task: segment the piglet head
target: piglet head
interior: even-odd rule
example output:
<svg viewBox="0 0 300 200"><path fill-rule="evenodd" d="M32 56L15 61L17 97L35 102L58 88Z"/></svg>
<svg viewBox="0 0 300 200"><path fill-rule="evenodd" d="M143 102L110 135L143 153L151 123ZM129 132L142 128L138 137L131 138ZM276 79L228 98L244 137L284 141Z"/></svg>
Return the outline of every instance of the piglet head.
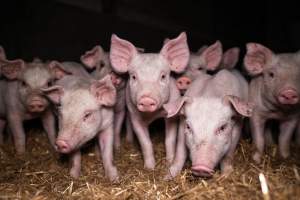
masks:
<svg viewBox="0 0 300 200"><path fill-rule="evenodd" d="M53 78L50 72L49 68L42 63L26 63L22 60L18 59L19 60L7 61L2 62L1 67L2 74L9 80L13 81L17 81L18 85L18 89L19 97L24 106L28 112L33 113L40 113L44 111L48 106L48 102L41 94L40 89L46 87L50 86L52 84Z"/></svg>
<svg viewBox="0 0 300 200"><path fill-rule="evenodd" d="M184 132L186 144L189 150L192 163L192 173L197 176L208 177L212 176L215 168L220 162L229 149L233 141L237 141L239 137L238 133L234 133L234 125L244 116L249 117L252 113L253 105L235 96L227 95L223 99L215 98L196 98L185 96L169 104L164 106L168 113L168 117L172 117L176 115L180 114L185 116L184 128ZM215 109L215 113L211 111Z"/></svg>
<svg viewBox="0 0 300 200"><path fill-rule="evenodd" d="M193 54L190 55L190 59L186 70L182 75L177 78L176 79L176 85L182 94L186 93L185 92L189 87L192 82L198 77L203 74L207 71L213 71L217 69L218 68L222 58L222 44L218 41L215 42L215 43L209 46L204 46L199 49L197 53Z"/></svg>
<svg viewBox="0 0 300 200"><path fill-rule="evenodd" d="M101 128L102 121L110 118L111 112L105 115L105 119L102 118L103 114L101 114L105 109L112 108L116 101L116 90L111 81L110 77L107 76L100 80L89 82L86 80L75 77L69 77L69 82L75 82L72 88L63 89L63 86L54 86L44 90L45 95L55 104L58 105L59 131L57 140L56 141L57 149L62 153L69 153L81 147L85 143L97 135Z"/></svg>
<svg viewBox="0 0 300 200"><path fill-rule="evenodd" d="M133 44L125 40L119 38L115 35L112 35L111 44L110 58L113 70L117 73L129 73L129 82L130 98L133 103L140 112L154 112L161 108L164 103L168 101L170 93L170 72L180 73L184 71L189 59L189 52L186 35L185 33L181 33L177 38L167 41L163 46L160 53L140 53Z"/></svg>
<svg viewBox="0 0 300 200"><path fill-rule="evenodd" d="M253 76L263 76L263 93L266 98L275 104L282 106L289 106L299 105L300 96L300 71L298 58L300 58L300 53L279 54L275 54L268 48L260 44L254 43L247 43L247 53L244 59L244 65L249 74Z"/></svg>
<svg viewBox="0 0 300 200"><path fill-rule="evenodd" d="M55 80L59 80L68 75L72 75L72 72L68 70L68 68L66 67L61 63L57 61L51 61L48 65L48 66L52 72L53 75Z"/></svg>

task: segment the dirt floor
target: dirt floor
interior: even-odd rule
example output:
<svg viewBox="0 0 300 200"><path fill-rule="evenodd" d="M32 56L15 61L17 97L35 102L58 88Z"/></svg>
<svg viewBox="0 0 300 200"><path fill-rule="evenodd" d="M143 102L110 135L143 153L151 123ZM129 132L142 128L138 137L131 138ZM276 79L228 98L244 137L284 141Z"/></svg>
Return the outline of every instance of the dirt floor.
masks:
<svg viewBox="0 0 300 200"><path fill-rule="evenodd" d="M0 148L0 199L31 199L35 200L50 199L263 199L260 182L258 176L261 171L265 175L269 189L270 199L300 199L300 151L296 147L292 147L292 157L284 161L279 158L277 151L276 145L268 148L267 153L262 164L258 165L252 162L250 154L251 148L249 140L242 140L236 152L234 165L235 171L227 179L221 178L219 171L210 179L194 178L188 168L191 163L186 163L186 168L174 181L164 181L163 177L166 171L166 164L164 158L165 153L163 143L157 134L153 138L157 165L155 171L147 171L143 169L143 162L141 154L137 145L129 145L124 142L120 151L115 153L115 162L121 177L120 183L116 184L112 184L105 178L101 160L96 157L93 148L88 148L83 152L82 169L82 176L76 180L71 179L68 172L68 163L66 159L59 156L52 151L45 136L37 130L32 130L27 133L28 138L27 143L27 153L21 158L17 158L14 153L13 145L9 142Z"/></svg>

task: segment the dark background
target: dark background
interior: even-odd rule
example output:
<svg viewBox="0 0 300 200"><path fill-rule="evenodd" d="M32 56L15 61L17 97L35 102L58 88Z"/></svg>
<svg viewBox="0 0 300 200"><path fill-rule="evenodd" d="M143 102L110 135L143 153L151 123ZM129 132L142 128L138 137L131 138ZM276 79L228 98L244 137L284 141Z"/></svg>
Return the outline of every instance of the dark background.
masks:
<svg viewBox="0 0 300 200"><path fill-rule="evenodd" d="M78 61L81 54L98 43L108 51L111 33L115 33L119 36L130 41L137 46L146 48L147 52L160 51L164 37L176 37L182 30L187 32L190 49L194 51L204 44L210 44L220 39L225 49L235 46L241 47L243 55L245 43L252 41L259 42L278 52L297 51L300 47L300 17L299 6L295 3L285 1L275 2L270 0L266 1L253 0L249 1L185 0L180 1L172 0L26 0L1 0L0 15L0 43L5 49L9 59L22 58L28 61L37 56L43 59L71 60Z"/></svg>

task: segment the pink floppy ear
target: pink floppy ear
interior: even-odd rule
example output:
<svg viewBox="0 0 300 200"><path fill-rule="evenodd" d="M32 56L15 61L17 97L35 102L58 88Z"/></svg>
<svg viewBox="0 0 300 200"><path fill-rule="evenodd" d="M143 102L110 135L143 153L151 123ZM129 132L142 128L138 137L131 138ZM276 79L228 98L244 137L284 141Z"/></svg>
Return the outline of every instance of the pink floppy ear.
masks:
<svg viewBox="0 0 300 200"><path fill-rule="evenodd" d="M273 58L274 58L274 53L268 48L260 44L256 43L248 43L246 46L247 52L244 58L244 64L245 68L249 74L254 76L262 73L266 65L266 64L271 63Z"/></svg>
<svg viewBox="0 0 300 200"><path fill-rule="evenodd" d="M189 48L187 42L187 37L185 32L183 32L176 38L168 41L164 44L162 49L159 53L167 60L172 71L177 72L175 73L180 73L184 71L189 61L190 51L189 53Z"/></svg>
<svg viewBox="0 0 300 200"><path fill-rule="evenodd" d="M134 45L128 41L122 39L113 34L111 38L110 58L110 61L113 69L118 73L123 73L127 72L130 64L134 56L136 56L138 52Z"/></svg>
<svg viewBox="0 0 300 200"><path fill-rule="evenodd" d="M50 69L54 75L55 79L59 80L63 78L64 76L68 75L72 75L72 73L66 70L64 66L60 62L56 61L51 61L48 65Z"/></svg>
<svg viewBox="0 0 300 200"><path fill-rule="evenodd" d="M225 102L229 102L237 112L243 116L247 117L251 117L254 108L254 104L249 102L244 101L240 98L236 96L232 95L226 95L224 98Z"/></svg>
<svg viewBox="0 0 300 200"><path fill-rule="evenodd" d="M63 96L64 92L63 88L61 86L55 85L57 86L52 86L48 88L43 88L40 90L44 93L43 94L47 96L47 98L49 98L51 102L53 102L55 104L59 104L62 96Z"/></svg>
<svg viewBox="0 0 300 200"><path fill-rule="evenodd" d="M7 79L12 80L13 80L17 79L22 70L25 68L25 62L23 60L19 59L10 61L8 60L2 60L1 58L0 63L1 72Z"/></svg>
<svg viewBox="0 0 300 200"><path fill-rule="evenodd" d="M205 49L203 50L201 56L200 54L201 59L203 59L207 70L212 70L210 71L216 70L219 65L220 65L222 58L223 51L222 49L222 45L220 41L216 41L216 42Z"/></svg>
<svg viewBox="0 0 300 200"><path fill-rule="evenodd" d="M232 69L236 66L237 62L238 62L240 49L237 47L233 47L235 48L231 48L226 51L225 52L223 55L222 63L221 64L222 68L227 69Z"/></svg>
<svg viewBox="0 0 300 200"><path fill-rule="evenodd" d="M96 99L99 104L99 105L103 105L109 107L114 106L116 102L116 90L112 83L110 75L106 75L103 79L95 81L91 84L90 90L92 94Z"/></svg>
<svg viewBox="0 0 300 200"><path fill-rule="evenodd" d="M180 97L176 100L172 102L168 102L168 103L163 105L163 107L167 114L167 118L170 118L176 116L174 115L183 114L185 113L179 111L182 111L183 106L186 102L190 102L192 101L191 97L185 96L184 97Z"/></svg>
<svg viewBox="0 0 300 200"><path fill-rule="evenodd" d="M80 57L82 63L87 67L91 69L95 68L98 63L100 62L104 55L104 51L102 47L98 45L91 50L85 52L85 54Z"/></svg>
<svg viewBox="0 0 300 200"><path fill-rule="evenodd" d="M0 48L0 59L2 59L6 60L6 54L4 49L1 45Z"/></svg>

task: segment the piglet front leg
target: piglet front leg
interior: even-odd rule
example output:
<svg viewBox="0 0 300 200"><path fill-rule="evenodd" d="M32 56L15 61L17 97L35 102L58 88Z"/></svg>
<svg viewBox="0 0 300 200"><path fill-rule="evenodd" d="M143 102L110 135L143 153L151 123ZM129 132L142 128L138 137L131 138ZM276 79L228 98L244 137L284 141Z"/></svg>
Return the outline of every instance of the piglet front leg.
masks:
<svg viewBox="0 0 300 200"><path fill-rule="evenodd" d="M1 119L0 120L0 145L3 145L4 141L4 131L6 123L6 121Z"/></svg>
<svg viewBox="0 0 300 200"><path fill-rule="evenodd" d="M50 143L52 147L56 150L55 139L56 141L56 135L55 122L55 118L53 113L49 108L44 114L42 117L42 122L44 129L46 132Z"/></svg>
<svg viewBox="0 0 300 200"><path fill-rule="evenodd" d="M255 152L253 155L253 159L256 163L260 163L261 162L261 158L264 151L264 147L265 143L264 138L264 131L266 119L265 119L257 114L258 113L253 113L253 115L250 119L250 123L252 134L253 141L255 150Z"/></svg>
<svg viewBox="0 0 300 200"><path fill-rule="evenodd" d="M144 166L145 168L150 170L154 170L155 166L155 161L152 143L151 140L149 133L148 126L146 125L138 119L138 118L131 115L131 119L132 125L140 144L142 150L144 161Z"/></svg>
<svg viewBox="0 0 300 200"><path fill-rule="evenodd" d="M119 179L118 172L116 168L113 163L113 137L114 135L112 126L109 126L108 128L99 133L98 140L101 152L103 164L106 176L110 179L109 180L113 182L117 182Z"/></svg>
<svg viewBox="0 0 300 200"><path fill-rule="evenodd" d="M80 150L78 150L76 151L72 153L71 152L70 158L70 162L69 160L71 167L70 172L70 176L74 178L78 178L80 176L81 170L81 154Z"/></svg>
<svg viewBox="0 0 300 200"><path fill-rule="evenodd" d="M126 118L126 142L131 143L133 143L134 139L134 135L132 127L131 118L130 120L130 116L127 111Z"/></svg>
<svg viewBox="0 0 300 200"><path fill-rule="evenodd" d="M115 113L114 118L114 148L116 150L120 149L121 141L121 130L125 115L125 109L117 113Z"/></svg>
<svg viewBox="0 0 300 200"><path fill-rule="evenodd" d="M10 112L7 117L8 125L12 133L14 141L14 143L16 151L17 154L20 155L25 153L25 150L26 138L23 125L23 121L21 118L19 113L11 112Z"/></svg>
<svg viewBox="0 0 300 200"><path fill-rule="evenodd" d="M169 164L171 164L173 161L175 154L177 131L177 125L178 121L177 118L167 118L166 120L165 118L166 130L165 142L166 154L166 159Z"/></svg>
<svg viewBox="0 0 300 200"><path fill-rule="evenodd" d="M180 117L179 127L178 134L178 138L176 148L176 152L175 157L172 164L169 168L167 174L164 178L166 180L172 179L180 173L185 163L187 156L187 151L185 141L184 129L185 121L183 118L184 117Z"/></svg>
<svg viewBox="0 0 300 200"><path fill-rule="evenodd" d="M232 138L230 147L228 151L221 162L220 166L221 168L221 172L223 176L228 176L233 170L233 164L232 164L235 151L239 141L242 129L242 120L239 120L233 128L232 134Z"/></svg>
<svg viewBox="0 0 300 200"><path fill-rule="evenodd" d="M297 125L298 119L296 118L293 119L281 122L280 126L279 143L279 150L282 157L285 158L289 157L290 153L290 145L293 132L295 129Z"/></svg>

